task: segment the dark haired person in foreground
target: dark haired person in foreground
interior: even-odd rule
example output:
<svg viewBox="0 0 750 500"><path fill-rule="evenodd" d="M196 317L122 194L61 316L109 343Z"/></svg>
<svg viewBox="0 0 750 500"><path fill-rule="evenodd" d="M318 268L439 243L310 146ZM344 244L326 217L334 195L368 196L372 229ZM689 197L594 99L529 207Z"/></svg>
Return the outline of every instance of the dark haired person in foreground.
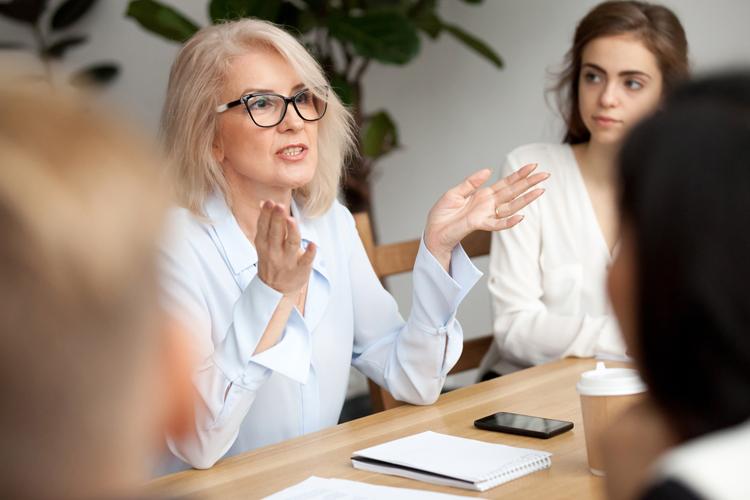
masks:
<svg viewBox="0 0 750 500"><path fill-rule="evenodd" d="M0 88L0 237L0 392L4 401L0 417L0 498L102 498L134 498L150 474L165 432L182 432L191 418L192 400L189 359L182 335L159 312L156 271L157 244L169 199L156 181L160 162L147 153L147 146L107 118L109 111L91 107L91 103L44 88L42 92Z"/></svg>
<svg viewBox="0 0 750 500"><path fill-rule="evenodd" d="M641 124L626 141L620 158L622 246L609 275L609 292L627 344L649 388L648 402L633 409L612 429L606 441L608 488L611 498L671 499L750 499L750 477L747 473L747 457L750 445L750 195L750 72L706 78L681 87L668 101L664 110Z"/></svg>

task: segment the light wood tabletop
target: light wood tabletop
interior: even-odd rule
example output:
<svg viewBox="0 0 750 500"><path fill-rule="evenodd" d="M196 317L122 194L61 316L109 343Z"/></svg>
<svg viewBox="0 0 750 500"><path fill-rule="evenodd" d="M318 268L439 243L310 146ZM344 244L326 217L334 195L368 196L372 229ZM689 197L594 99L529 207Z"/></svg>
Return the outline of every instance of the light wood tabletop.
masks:
<svg viewBox="0 0 750 500"><path fill-rule="evenodd" d="M587 466L584 434L579 399L575 386L581 372L594 368L595 361L591 359L566 359L524 370L492 380L443 394L435 405L421 407L407 405L359 419L324 430L223 460L208 471L191 470L162 477L150 482L149 492L158 496L225 499L244 498L261 498L302 481L311 476L347 479L382 485L422 489L474 497L514 499L542 498L583 500L604 498L603 480L590 474ZM357 470L351 466L350 457L354 451L427 430L491 442L552 452L552 467L504 484L482 493L433 485L408 479ZM499 411L505 411L572 421L575 426L573 430L546 440L505 434L477 429L473 425L474 420Z"/></svg>

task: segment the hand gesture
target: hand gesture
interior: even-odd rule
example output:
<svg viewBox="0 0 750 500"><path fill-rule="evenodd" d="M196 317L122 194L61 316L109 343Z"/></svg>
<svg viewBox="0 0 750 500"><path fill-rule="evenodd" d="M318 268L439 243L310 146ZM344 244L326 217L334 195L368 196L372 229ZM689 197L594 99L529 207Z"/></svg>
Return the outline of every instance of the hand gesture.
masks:
<svg viewBox="0 0 750 500"><path fill-rule="evenodd" d="M302 250L300 246L301 237L295 221L284 206L270 201L266 201L262 204L257 226L257 230L254 244L258 255L258 275L265 284L287 296L298 294L308 282L317 247L311 242L306 249Z"/></svg>
<svg viewBox="0 0 750 500"><path fill-rule="evenodd" d="M430 210L425 231L425 245L447 270L452 250L465 236L476 230L498 231L512 227L521 221L523 216L514 214L539 197L545 191L540 188L528 190L549 177L548 173L531 174L536 168L537 164L530 164L487 187L481 187L491 174L490 169L483 169L471 175L460 184L447 191Z"/></svg>

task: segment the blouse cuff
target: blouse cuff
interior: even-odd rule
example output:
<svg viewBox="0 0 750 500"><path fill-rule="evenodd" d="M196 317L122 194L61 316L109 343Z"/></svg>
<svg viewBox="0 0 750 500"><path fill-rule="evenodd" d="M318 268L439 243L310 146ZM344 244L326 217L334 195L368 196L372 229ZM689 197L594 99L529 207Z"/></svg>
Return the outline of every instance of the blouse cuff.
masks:
<svg viewBox="0 0 750 500"><path fill-rule="evenodd" d="M422 237L413 272L414 290L412 318L422 326L438 328L445 327L454 316L460 303L483 274L473 264L461 246L457 244L452 251L450 267L450 276L427 248Z"/></svg>
<svg viewBox="0 0 750 500"><path fill-rule="evenodd" d="M233 317L233 322L224 340L217 345L213 355L216 364L219 368L230 381L240 383L245 379L245 373L249 370L259 377L263 376L263 371L256 368L249 368L251 357L258 343L281 299L282 294L266 285L257 275L248 285L234 306Z"/></svg>
<svg viewBox="0 0 750 500"><path fill-rule="evenodd" d="M253 355L258 343L264 332L283 295L265 284L257 275L248 285L234 307L234 322L223 342L217 346L214 355L215 363L229 380L249 390L256 390L274 370L301 383L305 383L308 375L312 348L308 331L303 319L295 308L292 312L281 339L277 344L263 352Z"/></svg>
<svg viewBox="0 0 750 500"><path fill-rule="evenodd" d="M296 308L291 313L281 339L272 347L251 357L251 362L281 374L301 384L306 384L310 370L312 349L311 336L303 319Z"/></svg>

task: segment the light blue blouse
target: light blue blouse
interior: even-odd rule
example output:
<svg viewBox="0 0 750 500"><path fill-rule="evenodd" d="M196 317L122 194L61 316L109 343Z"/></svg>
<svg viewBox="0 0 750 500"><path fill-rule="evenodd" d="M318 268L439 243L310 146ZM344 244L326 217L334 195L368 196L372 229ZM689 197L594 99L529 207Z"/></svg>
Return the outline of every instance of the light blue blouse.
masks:
<svg viewBox="0 0 750 500"><path fill-rule="evenodd" d="M291 210L301 233L303 247L313 241L318 247L309 284L304 316L294 308L280 341L267 351L252 355L281 296L257 277L257 254L221 196L211 196L204 206L208 219L201 220L182 208L171 213L169 238L163 248L163 284L166 307L182 320L194 338L200 362L194 380L198 395L194 428L186 438L168 440L169 449L178 458L196 468L210 468L218 459L336 425L346 394L350 364L390 392L397 399L415 404L430 404L438 398L447 373L460 357L463 341L462 330L455 316L458 305L481 275L459 245L453 250L450 276L421 243L413 274L413 309L405 323L392 296L384 289L374 273L348 210L337 202L321 217L305 218L295 203ZM168 470L186 468L174 459Z"/></svg>

